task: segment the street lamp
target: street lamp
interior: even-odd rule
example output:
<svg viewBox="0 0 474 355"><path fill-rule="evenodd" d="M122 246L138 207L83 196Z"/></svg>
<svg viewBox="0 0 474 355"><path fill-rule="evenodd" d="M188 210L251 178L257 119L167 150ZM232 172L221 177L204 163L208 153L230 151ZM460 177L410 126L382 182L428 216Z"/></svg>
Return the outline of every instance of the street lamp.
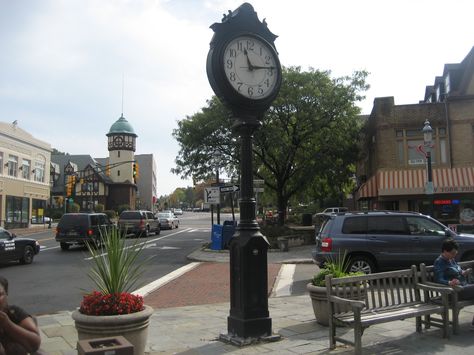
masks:
<svg viewBox="0 0 474 355"><path fill-rule="evenodd" d="M432 177L432 161L431 157L432 141L432 136L433 130L428 119L424 122L424 126L422 130L424 139L424 146L426 154L427 168L427 181L425 189L425 194L429 196L430 204L430 215L433 216L432 196L434 192L433 182Z"/></svg>
<svg viewBox="0 0 474 355"><path fill-rule="evenodd" d="M52 200L53 194L52 190L53 188L57 183L59 179L60 175L59 171L60 171L59 165L55 163L51 163L50 166L50 191L49 212L49 219L48 226L49 230L51 228L52 218Z"/></svg>

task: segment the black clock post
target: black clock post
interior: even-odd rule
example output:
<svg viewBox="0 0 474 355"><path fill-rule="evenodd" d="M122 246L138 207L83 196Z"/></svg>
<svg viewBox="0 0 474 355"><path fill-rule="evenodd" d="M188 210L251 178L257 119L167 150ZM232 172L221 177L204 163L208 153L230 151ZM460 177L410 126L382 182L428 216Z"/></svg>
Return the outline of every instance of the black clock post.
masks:
<svg viewBox="0 0 474 355"><path fill-rule="evenodd" d="M230 244L230 313L228 317L228 334L220 334L220 339L242 346L263 340L276 340L280 336L272 334L272 322L269 315L268 304L267 255L268 241L260 232L256 217L256 204L253 187L253 134L261 125L261 118L277 95L281 84L281 69L274 43L276 36L269 31L265 22L260 22L252 6L245 2L240 7L224 16L221 23L214 23L211 27L214 31L207 60L207 72L210 84L216 94L232 112L234 120L232 129L239 137L241 142L240 161L241 186L240 213L240 220Z"/></svg>

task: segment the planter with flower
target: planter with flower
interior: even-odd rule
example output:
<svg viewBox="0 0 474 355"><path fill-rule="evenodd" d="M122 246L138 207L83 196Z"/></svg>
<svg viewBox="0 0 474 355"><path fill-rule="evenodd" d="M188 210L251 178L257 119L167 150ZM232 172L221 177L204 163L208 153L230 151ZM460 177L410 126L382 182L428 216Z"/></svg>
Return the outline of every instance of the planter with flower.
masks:
<svg viewBox="0 0 474 355"><path fill-rule="evenodd" d="M144 354L147 338L149 321L153 311L151 307L144 305L143 297L131 293L142 273L145 261L139 261L138 258L145 244L138 240L127 247L125 243L125 238L121 236L119 231L115 228L103 234L103 248L98 249L93 245L87 245L92 257L92 265L88 275L98 289L84 295L79 309L73 312L72 317L75 322L79 340L118 336L122 334L134 347L134 354Z"/></svg>
<svg viewBox="0 0 474 355"><path fill-rule="evenodd" d="M331 275L336 278L360 275L365 274L362 272L347 272L349 261L345 254L341 257L340 253L335 259L329 259L320 270L307 285L307 289L311 298L314 314L317 322L322 325L328 326L328 306L327 293L325 279L326 275ZM361 299L365 297L365 290L363 286L359 284L360 290L353 291L347 290L347 298ZM348 296L353 294L353 297Z"/></svg>

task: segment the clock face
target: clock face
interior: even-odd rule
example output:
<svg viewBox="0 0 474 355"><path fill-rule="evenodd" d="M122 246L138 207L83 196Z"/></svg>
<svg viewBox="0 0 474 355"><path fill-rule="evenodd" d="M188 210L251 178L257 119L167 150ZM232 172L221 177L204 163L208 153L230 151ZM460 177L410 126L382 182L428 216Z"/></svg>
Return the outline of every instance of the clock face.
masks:
<svg viewBox="0 0 474 355"><path fill-rule="evenodd" d="M275 52L270 45L264 41L251 36L241 36L234 39L226 46L223 58L223 64L226 77L232 88L241 95L249 99L255 100L264 99L274 92L280 74L278 62Z"/></svg>
<svg viewBox="0 0 474 355"><path fill-rule="evenodd" d="M123 142L123 137L121 136L115 136L113 139L114 145L117 146L121 146Z"/></svg>

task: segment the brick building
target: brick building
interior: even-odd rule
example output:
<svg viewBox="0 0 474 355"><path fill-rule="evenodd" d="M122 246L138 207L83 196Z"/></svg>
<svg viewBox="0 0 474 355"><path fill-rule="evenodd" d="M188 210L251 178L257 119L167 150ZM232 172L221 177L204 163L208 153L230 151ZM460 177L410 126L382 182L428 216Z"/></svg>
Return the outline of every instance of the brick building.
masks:
<svg viewBox="0 0 474 355"><path fill-rule="evenodd" d="M356 194L359 209L411 210L426 213L432 213L434 217L447 224L474 224L474 46L461 63L445 64L443 74L435 78L434 84L426 87L424 99L417 104L403 105L395 105L393 97L375 98L371 114L367 118L363 133L362 147L363 152L362 157L357 166L357 173L359 188ZM433 130L432 161L433 184L434 190L432 195L426 192L427 173L426 159L422 129L427 119Z"/></svg>

